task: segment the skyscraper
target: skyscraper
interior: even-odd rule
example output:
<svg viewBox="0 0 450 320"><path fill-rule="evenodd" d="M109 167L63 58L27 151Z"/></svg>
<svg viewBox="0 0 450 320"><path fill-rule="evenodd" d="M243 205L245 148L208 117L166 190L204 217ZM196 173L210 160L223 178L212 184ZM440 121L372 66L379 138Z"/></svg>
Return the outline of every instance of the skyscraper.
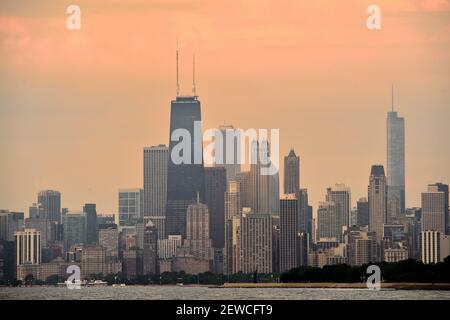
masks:
<svg viewBox="0 0 450 320"><path fill-rule="evenodd" d="M369 208L367 198L360 198L357 202L357 212L356 225L359 226L367 226L369 223Z"/></svg>
<svg viewBox="0 0 450 320"><path fill-rule="evenodd" d="M82 245L86 243L86 216L84 212L71 212L63 216L63 231L64 229L63 235L65 251L67 251L74 245Z"/></svg>
<svg viewBox="0 0 450 320"><path fill-rule="evenodd" d="M272 220L272 216L268 214L263 214L248 212L249 213L244 212L241 219L240 234L240 248L241 254L240 258L241 270L244 273L251 273L255 272L262 273L270 273L273 271L272 242L272 235L273 231Z"/></svg>
<svg viewBox="0 0 450 320"><path fill-rule="evenodd" d="M273 215L279 215L280 209L280 204L279 200L280 198L279 187L280 189L279 182L279 175L277 171L274 175L269 175L269 212Z"/></svg>
<svg viewBox="0 0 450 320"><path fill-rule="evenodd" d="M284 194L296 194L300 187L300 158L296 155L294 150L291 149L288 155L284 157Z"/></svg>
<svg viewBox="0 0 450 320"><path fill-rule="evenodd" d="M212 242L213 248L224 248L225 216L225 199L224 199L227 186L226 168L222 167L206 167L204 172L205 180L205 202L209 209L210 229L210 235Z"/></svg>
<svg viewBox="0 0 450 320"><path fill-rule="evenodd" d="M119 226L130 226L134 225L142 217L143 209L143 189L120 189L118 193L118 200Z"/></svg>
<svg viewBox="0 0 450 320"><path fill-rule="evenodd" d="M241 154L241 136L240 131L235 129L232 125L223 125L219 127L219 132L221 135L222 139L217 139L214 141L222 141L222 149L221 147L222 155L221 159L215 159L215 167L225 167L226 171L226 178L228 182L236 179L236 174L240 172L241 168L239 155ZM220 145L216 143L215 149L217 155Z"/></svg>
<svg viewBox="0 0 450 320"><path fill-rule="evenodd" d="M262 168L268 166L261 161L261 155L265 153L268 158L269 156L268 149L269 149L267 141L251 141L251 151L252 162L250 166L250 179L251 201L251 205L252 211L259 213L265 213L269 214L271 212L271 208L270 179L270 175L262 175Z"/></svg>
<svg viewBox="0 0 450 320"><path fill-rule="evenodd" d="M106 249L99 245L89 245L84 247L83 246L81 257L81 269L83 278L87 278L94 277L94 278L99 274L105 274L106 268Z"/></svg>
<svg viewBox="0 0 450 320"><path fill-rule="evenodd" d="M298 255L299 251L297 247L298 241L297 221L298 217L298 201L295 194L285 194L280 199L280 246L279 250L280 272L285 272L298 266L299 259Z"/></svg>
<svg viewBox="0 0 450 320"><path fill-rule="evenodd" d="M340 235L339 226L336 211L336 204L332 201L324 201L319 203L317 211L317 240L320 240L322 238L332 238L336 241L339 241Z"/></svg>
<svg viewBox="0 0 450 320"><path fill-rule="evenodd" d="M394 110L393 97L392 98L392 111L387 113L387 211L387 223L393 223L399 216L399 214L405 212L405 129L404 118L398 116Z"/></svg>
<svg viewBox="0 0 450 320"><path fill-rule="evenodd" d="M97 219L96 204L85 204L83 208L83 212L85 213L86 219L86 244L96 244L98 241L98 228Z"/></svg>
<svg viewBox="0 0 450 320"><path fill-rule="evenodd" d="M298 215L299 215L298 222L298 232L308 233L311 238L313 232L312 213L312 206L309 205L308 194L308 190L303 188L299 190L297 197L298 197L299 206Z"/></svg>
<svg viewBox="0 0 450 320"><path fill-rule="evenodd" d="M350 217L351 205L351 193L350 189L343 184L336 184L335 187L331 187L327 188L326 201L330 201L334 202L335 208L336 224L337 240L342 242L342 237L343 227L348 226Z"/></svg>
<svg viewBox="0 0 450 320"><path fill-rule="evenodd" d="M167 177L168 157L169 151L166 145L160 144L161 145L144 148L144 157L143 161L144 167L144 171L143 178L144 176L143 207L143 216L165 216L167 195Z"/></svg>
<svg viewBox="0 0 450 320"><path fill-rule="evenodd" d="M240 222L241 209L242 210L240 198L240 183L236 181L229 181L227 191L225 194L225 239L224 264L225 270L223 271L227 274L232 273L233 267L233 255L236 254L236 247L233 247L233 240L237 236L233 232L233 219L238 218L236 220ZM236 240L234 244L237 244Z"/></svg>
<svg viewBox="0 0 450 320"><path fill-rule="evenodd" d="M198 197L197 203L191 204L187 207L186 232L186 237L185 244L189 249L192 255L199 260L212 260L212 245L210 229L210 213L207 205L200 203L200 199Z"/></svg>
<svg viewBox="0 0 450 320"><path fill-rule="evenodd" d="M241 198L240 194L241 190L240 187L240 183L236 181L229 181L228 184L227 190L225 193L225 220L229 220L230 219L234 216L236 215L240 215L241 209Z"/></svg>
<svg viewBox="0 0 450 320"><path fill-rule="evenodd" d="M371 173L369 179L368 193L369 215L369 231L373 231L376 233L377 241L382 240L384 235L384 228L383 226L386 221L386 204L387 202L386 179L383 165L373 165L371 169Z"/></svg>
<svg viewBox="0 0 450 320"><path fill-rule="evenodd" d="M99 226L99 245L105 248L106 260L107 263L117 261L119 256L119 232L116 224L103 224Z"/></svg>
<svg viewBox="0 0 450 320"><path fill-rule="evenodd" d="M167 188L166 227L166 235L175 234L186 235L186 215L189 204L194 203L198 192L200 195L200 199L204 199L204 179L203 156L201 121L201 109L200 102L195 95L186 97L178 96L171 103L170 135ZM180 156L176 148L182 138L176 135L181 131L190 135L190 142L187 144L191 151L186 162L174 163L174 157Z"/></svg>
<svg viewBox="0 0 450 320"><path fill-rule="evenodd" d="M422 193L421 197L422 205L422 231L426 231L431 230L440 232L441 234L445 234L446 228L446 221L448 206L448 186L441 184L433 184L428 186L428 191Z"/></svg>
<svg viewBox="0 0 450 320"><path fill-rule="evenodd" d="M251 184L250 182L251 180L249 171L242 171L244 172L237 173L236 176L236 181L238 181L240 186L241 207L251 207Z"/></svg>
<svg viewBox="0 0 450 320"><path fill-rule="evenodd" d="M24 217L24 213L20 212L11 212L8 210L0 210L0 240L12 241L16 240L14 235L16 231L21 231L23 228Z"/></svg>
<svg viewBox="0 0 450 320"><path fill-rule="evenodd" d="M53 222L61 222L61 196L60 192L52 190L45 190L38 193L38 201L42 206L44 211L45 217L49 220Z"/></svg>
<svg viewBox="0 0 450 320"><path fill-rule="evenodd" d="M442 184L444 183L436 182L438 183L431 184L428 186L428 190L434 192L442 192L444 196L444 207L445 215L444 213L445 227L445 234L450 234L450 221L449 200L449 188L447 184Z"/></svg>
<svg viewBox="0 0 450 320"><path fill-rule="evenodd" d="M33 264L41 264L41 252L42 248L41 241L41 236L40 232L35 229L24 229L23 231L19 231L15 232L16 254L16 265Z"/></svg>
<svg viewBox="0 0 450 320"><path fill-rule="evenodd" d="M146 225L144 231L143 259L143 270L144 274L150 274L148 273L157 274L158 272L158 254L157 250L158 244L158 238L157 229L153 223L150 220Z"/></svg>

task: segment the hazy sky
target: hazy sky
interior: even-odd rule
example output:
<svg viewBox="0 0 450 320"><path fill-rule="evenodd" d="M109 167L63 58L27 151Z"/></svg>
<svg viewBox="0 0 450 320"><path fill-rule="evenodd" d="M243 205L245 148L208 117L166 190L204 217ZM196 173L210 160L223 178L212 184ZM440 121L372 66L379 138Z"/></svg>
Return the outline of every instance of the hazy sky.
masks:
<svg viewBox="0 0 450 320"><path fill-rule="evenodd" d="M168 142L170 101L175 95L175 51L178 38L180 53L181 93L191 93L192 55L195 51L197 91L201 101L204 128L216 127L225 121L239 128L279 128L282 156L293 146L301 159L301 186L307 187L315 210L319 201L324 199L325 187L343 182L351 187L353 202L366 194L371 164L386 164L386 113L390 108L391 84L395 83L395 108L406 120L406 206L420 206L420 194L428 183L439 181L450 184L450 85L450 0L318 0L314 1L282 0L157 0L98 0L48 1L2 0L0 8L0 208L27 212L40 189L55 189L62 192L62 206L78 211L85 202L96 202L100 213L117 213L117 189L142 186L142 147ZM369 31L366 27L366 7L371 4L380 5L382 12L382 31ZM65 9L70 3L81 6L81 30L67 30Z"/></svg>

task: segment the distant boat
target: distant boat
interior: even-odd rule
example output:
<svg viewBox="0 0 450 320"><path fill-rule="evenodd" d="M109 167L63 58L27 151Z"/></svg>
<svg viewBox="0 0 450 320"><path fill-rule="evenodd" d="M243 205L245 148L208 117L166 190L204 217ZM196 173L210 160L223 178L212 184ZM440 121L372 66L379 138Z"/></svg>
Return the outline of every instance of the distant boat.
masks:
<svg viewBox="0 0 450 320"><path fill-rule="evenodd" d="M107 282L100 280L96 280L94 281L89 283L89 285L94 286L107 286L108 284Z"/></svg>

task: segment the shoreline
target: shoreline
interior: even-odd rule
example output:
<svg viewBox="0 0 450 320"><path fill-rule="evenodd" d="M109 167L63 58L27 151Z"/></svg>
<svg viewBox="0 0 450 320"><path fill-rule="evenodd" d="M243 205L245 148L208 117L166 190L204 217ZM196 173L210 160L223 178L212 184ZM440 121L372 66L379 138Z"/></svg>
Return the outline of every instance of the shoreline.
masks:
<svg viewBox="0 0 450 320"><path fill-rule="evenodd" d="M116 287L107 285L97 287L126 288L138 286L173 287L205 287L215 289L219 288L224 289L268 289L272 288L277 289L324 289L367 289L366 283L339 283L321 282L315 283L309 282L311 283L225 283L221 285L207 284L187 284L183 285L171 284L157 285L159 284L141 285L127 285L123 287L117 286ZM394 290L437 290L450 291L450 283L381 283L381 289ZM56 285L29 285L27 286L18 286L18 288L52 287L60 287ZM0 285L0 288L6 288L11 286ZM94 288L98 286L88 286Z"/></svg>
<svg viewBox="0 0 450 320"><path fill-rule="evenodd" d="M366 283L328 283L324 282L322 283L226 283L216 287L221 288L292 288L325 289L367 289ZM450 283L381 283L381 289L406 290L450 290Z"/></svg>

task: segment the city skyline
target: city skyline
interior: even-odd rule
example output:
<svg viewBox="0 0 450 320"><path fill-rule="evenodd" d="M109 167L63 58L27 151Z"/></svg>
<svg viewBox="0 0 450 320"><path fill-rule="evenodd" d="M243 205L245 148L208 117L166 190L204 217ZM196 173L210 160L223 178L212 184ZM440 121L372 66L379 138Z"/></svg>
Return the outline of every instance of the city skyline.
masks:
<svg viewBox="0 0 450 320"><path fill-rule="evenodd" d="M218 127L225 122L239 128L280 128L281 158L293 147L301 162L302 187L308 187L309 203L316 209L325 189L337 183L344 183L352 189L353 206L360 197L366 196L367 180L371 164L386 164L385 117L391 106L390 85L395 84L395 109L406 122L406 207L420 206L420 195L428 184L440 181L447 184L450 179L450 151L445 147L450 128L446 124L449 114L448 72L448 40L445 33L449 11L448 5L439 1L392 3L380 1L383 12L383 29L376 35L364 28L365 8L353 1L342 10L337 2L326 4L293 4L270 15L271 5L263 2L250 17L255 25L242 22L242 18L249 13L251 5L232 3L232 7L241 9L239 14L230 17L230 22L246 31L241 37L234 26L228 30L220 19L208 29L208 22L223 14L216 3L203 7L193 6L189 18L180 18L177 9L168 5L162 9L149 8L139 15L135 9L112 6L98 14L99 2L79 1L85 18L80 33L68 33L63 23L60 31L57 26L66 16L59 17L58 6L44 2L40 9L20 4L8 4L1 16L1 50L5 57L2 62L1 90L1 166L0 202L3 209L27 212L38 191L52 189L62 192L62 206L78 211L86 203L96 203L99 213L117 213L117 190L123 188L142 188L141 170L123 170L142 167L142 149L147 146L168 145L169 115L167 102L175 96L174 52L179 38L181 93L191 92L191 58L194 51L197 58L197 91L202 101L204 128ZM130 44L124 36L140 25L128 51L117 47ZM168 27L164 39L154 33L155 25ZM312 11L322 17L318 25L305 17ZM259 31L259 25L277 26L277 32ZM143 16L156 12L162 16L150 23ZM50 50L60 52L57 59L47 59ZM337 11L336 17L327 16L329 7ZM136 64L124 58L130 54L135 56ZM120 17L120 27L110 25ZM117 49L111 56L104 48ZM431 25L427 18L432 15L436 17ZM288 7L299 15L288 15ZM114 65L115 77L108 71ZM42 18L32 19L33 14L40 14Z"/></svg>
<svg viewBox="0 0 450 320"><path fill-rule="evenodd" d="M145 192L146 178L145 176L150 164L146 164L147 154L150 150L159 150L162 148L169 152L168 147L169 143L160 143L153 146L143 146L141 152L145 153L144 154L144 159L142 163L141 167L144 167L144 171L142 173L141 181L144 181L144 183L133 188L132 187L126 188L122 187L118 187L114 196L116 197L118 192L122 190L142 190L142 192ZM285 169L284 164L282 168L281 161L279 170L276 174L283 176L283 180L279 182L279 194L282 195L284 187L285 171L280 171ZM439 180L430 180L422 189L418 196L411 195L414 197L419 197L419 203L410 207L406 201L405 207L408 208L420 207L420 196L423 191L425 191L425 186L437 182L446 182ZM103 210L100 214L106 215L113 214L119 216L119 211L117 205L117 199L115 199L115 209L108 211ZM55 192L59 194L60 198L64 198L60 194L59 190L52 190L50 187L46 189L35 191L39 193L38 195L38 201L40 194L47 192ZM363 193L360 197L352 198L350 204L350 208L356 208L357 200L368 195ZM396 118L398 113L397 111L391 111L387 111L388 119L386 126L389 132L390 118L394 113ZM322 200L319 199L316 203L310 202L314 209L313 212L313 216L317 218L316 212ZM279 154L280 162L282 158L294 155L295 147L289 148L289 153L284 155L283 154ZM70 209L71 210L77 210L83 206L86 202L81 202L79 206L73 207L68 207L63 204L62 200L58 200L61 201L61 207ZM25 216L28 216L30 207L40 203L40 202L29 201L29 204L26 209L21 212L25 212ZM327 185L325 189L331 188L334 186L342 185L345 186L345 183L334 182ZM246 168L241 172L251 174L251 165L247 164L242 166ZM149 212L145 213L145 203L143 203L143 208L141 214L145 216L146 214L150 217L155 213ZM381 163L374 163L369 166L380 165L386 167L388 164L380 162ZM186 96L179 96L180 99L189 99L192 97ZM302 172L306 169L302 166L300 166L300 162L297 164ZM204 168L211 168L218 167L217 165L209 166L204 165ZM8 208L6 207L2 209L9 209L15 211L21 211L14 208ZM353 191L352 186L348 186L349 190ZM165 216L164 211L162 211L160 215ZM389 207L387 207L388 212L387 210L386 214L389 214ZM387 148L386 157L389 151L389 148ZM309 187L301 184L300 187ZM404 122L404 116L400 118ZM243 143L250 143L250 141L247 141ZM164 156L168 159L168 154ZM403 167L404 165L405 159L403 159ZM405 189L408 190L407 185L406 185ZM164 191L155 191L160 193ZM300 155L299 157L301 160L302 158ZM95 198L94 201L90 201L95 203ZM405 144L404 140L402 144ZM207 146L203 146L204 149ZM167 184L167 180L166 182L163 184ZM220 128L215 128L220 130ZM388 137L388 134L385 136ZM350 215L347 216L350 218ZM405 148L403 145L403 149ZM388 142L389 144L389 137Z"/></svg>

